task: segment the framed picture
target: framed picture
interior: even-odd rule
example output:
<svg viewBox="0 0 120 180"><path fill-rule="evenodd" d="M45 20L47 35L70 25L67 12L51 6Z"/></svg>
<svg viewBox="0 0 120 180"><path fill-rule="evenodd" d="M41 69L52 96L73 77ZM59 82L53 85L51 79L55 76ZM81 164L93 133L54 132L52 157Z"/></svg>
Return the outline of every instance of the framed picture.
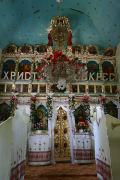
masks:
<svg viewBox="0 0 120 180"><path fill-rule="evenodd" d="M32 84L32 92L35 93L33 92L37 93L38 91L38 84Z"/></svg>

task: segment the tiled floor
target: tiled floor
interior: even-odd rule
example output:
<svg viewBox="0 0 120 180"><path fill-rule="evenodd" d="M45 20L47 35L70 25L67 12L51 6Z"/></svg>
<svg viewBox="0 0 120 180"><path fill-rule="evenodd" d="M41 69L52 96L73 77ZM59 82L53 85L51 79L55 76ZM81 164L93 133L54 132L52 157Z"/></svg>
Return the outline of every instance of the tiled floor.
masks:
<svg viewBox="0 0 120 180"><path fill-rule="evenodd" d="M81 165L76 165L78 164L73 165L69 163L58 163L54 165L44 166L26 166L25 176L25 180L97 180L96 172L96 168L95 164Z"/></svg>

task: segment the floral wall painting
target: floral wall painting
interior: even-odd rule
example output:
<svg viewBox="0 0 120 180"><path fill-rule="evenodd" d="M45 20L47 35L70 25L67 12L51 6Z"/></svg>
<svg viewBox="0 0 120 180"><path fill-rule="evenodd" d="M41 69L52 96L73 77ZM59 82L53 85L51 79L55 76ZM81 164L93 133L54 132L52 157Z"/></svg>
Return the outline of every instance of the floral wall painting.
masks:
<svg viewBox="0 0 120 180"><path fill-rule="evenodd" d="M6 61L3 63L2 73L2 77L0 78L4 78L5 74L5 72L8 72L8 78L10 78L12 70L14 72L15 71L15 67L16 65L14 60L10 59Z"/></svg>
<svg viewBox="0 0 120 180"><path fill-rule="evenodd" d="M75 120L76 132L82 132L80 131L85 132L90 132L89 125L87 119L88 118L86 112L84 108L84 105L80 105L74 112Z"/></svg>
<svg viewBox="0 0 120 180"><path fill-rule="evenodd" d="M99 64L98 64L94 61L89 61L87 64L88 76L88 80L90 77L90 73L91 73L93 78L96 79L97 77L97 73L99 73Z"/></svg>

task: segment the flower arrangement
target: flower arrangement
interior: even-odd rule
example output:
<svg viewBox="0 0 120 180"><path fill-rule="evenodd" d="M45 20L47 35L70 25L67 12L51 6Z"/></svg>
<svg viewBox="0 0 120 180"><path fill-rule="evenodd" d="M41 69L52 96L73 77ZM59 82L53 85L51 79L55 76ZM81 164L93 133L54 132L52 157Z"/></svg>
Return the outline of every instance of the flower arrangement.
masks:
<svg viewBox="0 0 120 180"><path fill-rule="evenodd" d="M66 87L66 80L65 79L61 79L58 81L57 88L60 90L64 90Z"/></svg>
<svg viewBox="0 0 120 180"><path fill-rule="evenodd" d="M50 62L55 64L59 61L60 62L64 61L67 62L69 61L68 57L64 54L63 53L62 51L56 51L51 55L49 56Z"/></svg>
<svg viewBox="0 0 120 180"><path fill-rule="evenodd" d="M81 130L84 132L89 132L90 130L89 126L86 120L85 120L80 117L80 119L76 126L78 133L80 129Z"/></svg>
<svg viewBox="0 0 120 180"><path fill-rule="evenodd" d="M85 94L82 99L83 102L85 103L89 103L90 101L90 96L86 94Z"/></svg>
<svg viewBox="0 0 120 180"><path fill-rule="evenodd" d="M98 102L102 105L104 105L106 101L106 97L102 95L99 95Z"/></svg>

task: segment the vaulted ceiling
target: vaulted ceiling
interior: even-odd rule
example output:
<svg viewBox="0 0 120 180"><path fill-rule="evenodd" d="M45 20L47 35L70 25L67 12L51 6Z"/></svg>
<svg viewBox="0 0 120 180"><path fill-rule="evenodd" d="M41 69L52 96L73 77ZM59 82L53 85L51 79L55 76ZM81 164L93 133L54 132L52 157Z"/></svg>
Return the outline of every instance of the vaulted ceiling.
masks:
<svg viewBox="0 0 120 180"><path fill-rule="evenodd" d="M47 43L47 36L51 18L57 15L63 15L68 17L70 22L73 34L73 44L94 44L100 47L116 46L120 41L120 0L63 0L60 6L60 11L58 11L56 0L0 0L0 48L4 47L10 43L15 43L19 45L25 43L30 44Z"/></svg>

